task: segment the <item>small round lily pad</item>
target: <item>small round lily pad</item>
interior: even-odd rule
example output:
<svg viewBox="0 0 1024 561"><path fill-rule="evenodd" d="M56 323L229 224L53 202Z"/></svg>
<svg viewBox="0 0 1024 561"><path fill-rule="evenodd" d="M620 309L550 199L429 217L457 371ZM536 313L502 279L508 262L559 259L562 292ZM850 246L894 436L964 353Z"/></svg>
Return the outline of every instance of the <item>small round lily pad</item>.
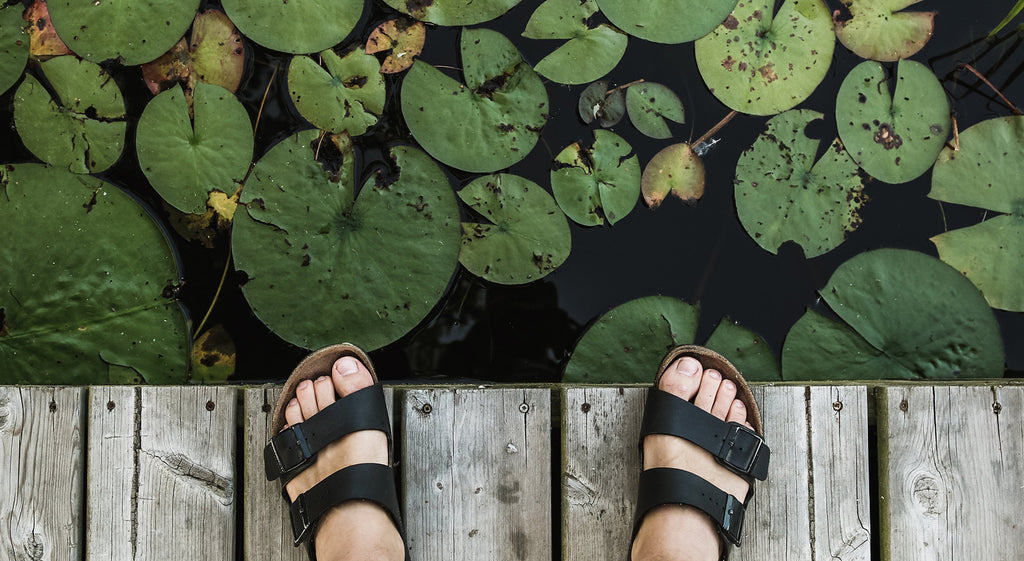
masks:
<svg viewBox="0 0 1024 561"><path fill-rule="evenodd" d="M597 0L601 11L616 26L631 35L657 43L676 44L695 40L706 35L726 18L737 4L736 0L726 0L711 2L696 0L645 0L642 5L633 0Z"/></svg>
<svg viewBox="0 0 1024 561"><path fill-rule="evenodd" d="M530 66L524 62L513 44L500 33L485 29L463 29L461 51L465 84L461 84L422 60L417 61L404 78L401 93L402 111L411 134L431 156L448 165L465 171L486 173L506 168L524 158L535 145L548 115L548 96L543 84Z"/></svg>
<svg viewBox="0 0 1024 561"><path fill-rule="evenodd" d="M630 213L636 204L640 190L641 171L638 159L629 144L619 136L609 131L595 130L593 147L586 149L575 143L567 147L556 157L555 166L551 173L552 190L559 207L574 221L585 226L597 226L605 223L614 224Z"/></svg>
<svg viewBox="0 0 1024 561"><path fill-rule="evenodd" d="M170 242L149 213L124 191L99 179L40 164L17 164L0 170L0 222L9 233L0 248L0 320L0 367L6 383L88 384L124 382L126 371L134 381L183 384L187 378L190 341L188 323L179 302L166 296L181 279Z"/></svg>
<svg viewBox="0 0 1024 561"><path fill-rule="evenodd" d="M784 378L788 380L829 380L997 378L1003 376L1004 352L998 322L982 295L967 278L941 261L922 253L900 249L881 249L860 254L842 264L820 292L822 298L846 325L810 311L793 326L785 341L782 360Z"/></svg>
<svg viewBox="0 0 1024 561"><path fill-rule="evenodd" d="M533 13L523 33L524 37L535 39L567 39L568 41L537 63L535 69L538 73L555 82L566 84L577 84L591 82L600 78L615 68L625 52L628 40L626 34L605 23L591 29L585 21L598 10L596 0L546 0Z"/></svg>
<svg viewBox="0 0 1024 561"><path fill-rule="evenodd" d="M609 89L608 81L596 81L582 91L578 104L578 112L584 123L589 124L598 119L601 126L606 128L611 127L618 123L626 113L626 98L625 91L620 87Z"/></svg>
<svg viewBox="0 0 1024 561"><path fill-rule="evenodd" d="M252 160L254 139L252 126L246 109L233 95L222 87L199 82L194 89L194 118L190 118L184 91L177 87L163 92L150 101L139 120L136 144L139 164L150 183L163 199L182 212L198 214L206 212L210 193L215 190L230 196L244 177Z"/></svg>
<svg viewBox="0 0 1024 561"><path fill-rule="evenodd" d="M479 24L499 17L518 4L521 0L383 0L386 4L393 8L422 21L442 26L467 26Z"/></svg>
<svg viewBox="0 0 1024 561"><path fill-rule="evenodd" d="M23 7L19 5L0 7L0 93L4 92L14 85L21 76L25 68L30 51L30 38L26 30L26 24L22 18Z"/></svg>
<svg viewBox="0 0 1024 561"><path fill-rule="evenodd" d="M462 201L486 220L479 222L464 222L459 262L470 272L492 282L503 284L522 284L542 278L560 266L570 254L571 239L568 223L549 194L545 190L528 179L508 174L494 174L477 178L457 193Z"/></svg>
<svg viewBox="0 0 1024 561"><path fill-rule="evenodd" d="M14 102L14 121L19 134L26 147L44 162L78 173L98 173L112 166L120 156L123 149L126 128L124 100L116 83L99 65L70 56L60 56L39 64L57 96L53 100L45 87L33 76L27 76L16 92Z"/></svg>
<svg viewBox="0 0 1024 561"><path fill-rule="evenodd" d="M806 136L803 131L809 123L822 118L823 114L810 110L790 110L770 119L765 130L748 150L741 155L736 167L735 199L738 216L745 230L764 249L774 254L784 242L791 240L802 246L806 258L812 258L830 251L842 243L848 233L856 229L861 221L857 211L866 201L857 165L845 150L839 139L835 139L820 159L815 162L819 141Z"/></svg>
<svg viewBox="0 0 1024 561"><path fill-rule="evenodd" d="M869 174L885 182L895 184L908 182L925 173L933 165L950 131L949 107L944 90L934 75L926 66L914 61L903 60L898 63L895 92L891 95L884 68L877 62L865 61L853 69L842 82L836 101L836 119L839 135L854 160Z"/></svg>
<svg viewBox="0 0 1024 561"><path fill-rule="evenodd" d="M684 109L677 95L668 87L658 83L650 82L644 82L628 87L626 94L626 106L631 122L642 133L652 138L661 139L671 138L671 133L666 120L683 123L685 119Z"/></svg>
<svg viewBox="0 0 1024 561"><path fill-rule="evenodd" d="M893 61L909 58L923 47L931 37L934 30L934 22L935 12L900 12L905 8L921 0L841 0L847 11L836 10L833 15L835 33L840 42L856 54L864 58L880 61Z"/></svg>
<svg viewBox="0 0 1024 561"><path fill-rule="evenodd" d="M288 73L288 87L291 98L300 114L318 128L335 133L347 131L350 136L359 136L377 122L383 110L385 102L385 85L377 58L357 48L340 57L332 50L325 50L319 55L326 66L326 70L307 56L297 56L292 59Z"/></svg>
<svg viewBox="0 0 1024 561"><path fill-rule="evenodd" d="M361 18L366 4L365 0L253 0L222 0L224 10L242 33L260 45L272 49L289 53L302 54L319 52L332 47L343 41L354 29Z"/></svg>
<svg viewBox="0 0 1024 561"><path fill-rule="evenodd" d="M770 0L745 0L712 32L695 43L695 53L700 74L714 95L731 109L747 114L770 115L792 108L808 97L823 79L831 63L835 40L831 18L822 0L787 0L773 17L774 2Z"/></svg>
<svg viewBox="0 0 1024 561"><path fill-rule="evenodd" d="M677 143L662 149L648 163L643 172L641 179L641 189L646 204L653 209L657 208L667 196L672 195L691 205L703 196L705 181L703 163L687 143Z"/></svg>

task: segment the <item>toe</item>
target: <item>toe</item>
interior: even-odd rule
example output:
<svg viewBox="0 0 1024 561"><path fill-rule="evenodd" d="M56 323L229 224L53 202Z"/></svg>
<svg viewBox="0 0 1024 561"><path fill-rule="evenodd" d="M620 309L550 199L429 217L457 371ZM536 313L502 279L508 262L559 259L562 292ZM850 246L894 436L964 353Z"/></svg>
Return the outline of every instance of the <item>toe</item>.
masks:
<svg viewBox="0 0 1024 561"><path fill-rule="evenodd" d="M683 357L673 363L665 372L659 384L659 388L687 401L692 400L697 391L700 384L701 363L692 357Z"/></svg>
<svg viewBox="0 0 1024 561"><path fill-rule="evenodd" d="M299 404L303 419L308 419L314 415L317 411L317 406L313 383L309 380L304 380L298 384L296 391L296 398Z"/></svg>
<svg viewBox="0 0 1024 561"><path fill-rule="evenodd" d="M373 384L373 379L365 365L355 358L351 356L346 356L337 360L334 364L332 371L332 378L334 382L335 389L339 395L344 396L348 395L358 390Z"/></svg>
<svg viewBox="0 0 1024 561"><path fill-rule="evenodd" d="M713 404L710 411L714 416L724 420L729 412L736 395L737 391L735 383L730 380L723 380L719 387Z"/></svg>
<svg viewBox="0 0 1024 561"><path fill-rule="evenodd" d="M734 399L729 410L726 420L728 422L733 422L745 424L749 427L749 423L746 423L746 409L743 403L739 399Z"/></svg>
<svg viewBox="0 0 1024 561"><path fill-rule="evenodd" d="M710 411L718 392L719 387L722 379L720 373L715 370L706 370L703 374L699 387L693 402L700 408L706 411Z"/></svg>
<svg viewBox="0 0 1024 561"><path fill-rule="evenodd" d="M296 425L304 420L302 415L299 403L294 397L288 402L284 413L286 422L286 426Z"/></svg>
<svg viewBox="0 0 1024 561"><path fill-rule="evenodd" d="M321 376L314 381L314 392L318 410L322 410L331 404L335 402L335 391L330 377L325 376Z"/></svg>

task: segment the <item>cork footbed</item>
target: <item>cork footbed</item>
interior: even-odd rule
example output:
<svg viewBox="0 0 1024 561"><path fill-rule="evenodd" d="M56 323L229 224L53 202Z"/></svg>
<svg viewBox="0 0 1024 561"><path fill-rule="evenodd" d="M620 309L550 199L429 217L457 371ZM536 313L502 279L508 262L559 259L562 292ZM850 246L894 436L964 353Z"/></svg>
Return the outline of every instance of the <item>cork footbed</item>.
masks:
<svg viewBox="0 0 1024 561"><path fill-rule="evenodd" d="M747 420L758 434L763 434L761 417L758 406L744 378L735 366L719 353L706 348L694 345L687 345L674 348L666 355L661 364L653 385L657 388L661 379L668 367L681 357L688 356L695 358L701 363L704 369L713 369L717 371L726 379L733 381L737 387L737 398L744 404L747 410Z"/></svg>
<svg viewBox="0 0 1024 561"><path fill-rule="evenodd" d="M333 363L344 356L352 356L364 364L370 373L374 384L378 383L378 379L371 361L364 351L349 343L342 343L320 349L309 355L295 368L285 383L275 408L273 417L272 434L277 434L284 428L285 424L284 410L290 400L295 397L298 384L305 380L313 380L322 376L331 376Z"/></svg>

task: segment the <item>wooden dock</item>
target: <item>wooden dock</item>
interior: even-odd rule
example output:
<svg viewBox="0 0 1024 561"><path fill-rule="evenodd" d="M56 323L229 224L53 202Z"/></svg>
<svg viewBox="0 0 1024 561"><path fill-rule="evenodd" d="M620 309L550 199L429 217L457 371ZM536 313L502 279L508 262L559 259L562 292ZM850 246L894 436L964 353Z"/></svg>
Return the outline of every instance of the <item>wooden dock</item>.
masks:
<svg viewBox="0 0 1024 561"><path fill-rule="evenodd" d="M303 560L306 550L292 547L278 484L265 481L261 457L279 387L0 387L0 561L84 560ZM733 554L740 560L1024 560L1024 385L755 385L773 458L768 483L761 484L747 516L744 547ZM395 386L388 391L396 432L397 460L410 548L415 561L623 560L630 535L638 463L636 442L646 389L590 386L460 387Z"/></svg>

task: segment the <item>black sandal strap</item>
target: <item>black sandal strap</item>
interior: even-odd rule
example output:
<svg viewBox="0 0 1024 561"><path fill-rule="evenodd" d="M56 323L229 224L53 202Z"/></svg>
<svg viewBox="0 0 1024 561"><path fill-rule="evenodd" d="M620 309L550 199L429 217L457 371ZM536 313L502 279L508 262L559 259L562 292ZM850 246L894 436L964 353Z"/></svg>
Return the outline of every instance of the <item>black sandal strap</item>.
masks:
<svg viewBox="0 0 1024 561"><path fill-rule="evenodd" d="M734 422L727 423L690 402L657 388L652 388L648 395L641 431L640 447L642 451L643 437L650 434L662 434L676 436L694 443L709 452L722 465L739 475L764 480L767 476L770 452L762 437L745 426Z"/></svg>
<svg viewBox="0 0 1024 561"><path fill-rule="evenodd" d="M702 478L689 472L672 468L653 468L641 472L633 533L634 539L639 529L643 517L653 508L661 505L672 504L690 505L704 512L715 522L720 534L733 545L740 546L745 510L745 505L737 498L728 494Z"/></svg>
<svg viewBox="0 0 1024 561"><path fill-rule="evenodd" d="M299 472L313 462L317 453L329 444L348 434L363 430L379 430L386 433L390 451L391 441L391 430L382 385L374 384L343 397L305 421L289 427L271 438L264 450L265 469L268 481Z"/></svg>

